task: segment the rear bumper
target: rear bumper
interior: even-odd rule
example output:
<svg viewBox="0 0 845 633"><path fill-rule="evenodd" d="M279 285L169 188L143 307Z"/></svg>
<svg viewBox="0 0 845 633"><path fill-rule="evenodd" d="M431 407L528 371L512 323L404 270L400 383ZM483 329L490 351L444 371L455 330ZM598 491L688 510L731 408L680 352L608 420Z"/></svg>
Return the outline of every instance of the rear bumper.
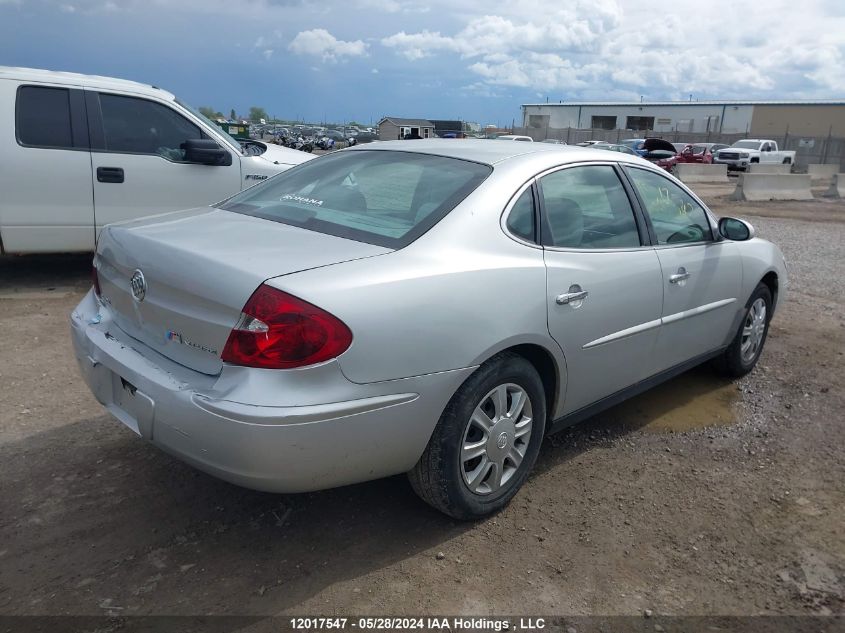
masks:
<svg viewBox="0 0 845 633"><path fill-rule="evenodd" d="M70 317L73 345L82 376L95 396L115 417L141 437L198 468L220 478L245 487L274 492L302 492L333 487L401 473L411 469L420 456L449 398L474 368L469 368L392 381L359 385L346 380L335 361L303 370L281 371L226 367L220 376L208 376L177 365L117 330L107 312L89 292Z"/></svg>

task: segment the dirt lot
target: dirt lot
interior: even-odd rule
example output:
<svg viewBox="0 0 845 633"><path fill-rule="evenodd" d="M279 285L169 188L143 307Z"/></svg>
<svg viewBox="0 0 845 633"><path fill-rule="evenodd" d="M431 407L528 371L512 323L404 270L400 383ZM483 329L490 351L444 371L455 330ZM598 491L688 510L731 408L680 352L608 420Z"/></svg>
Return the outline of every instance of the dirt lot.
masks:
<svg viewBox="0 0 845 633"><path fill-rule="evenodd" d="M725 191L701 189L718 212L751 216L761 235L779 242L791 267L790 297L776 316L759 369L736 384L718 380L706 369L698 369L546 442L535 474L508 509L493 518L470 525L450 521L418 501L403 477L301 496L279 496L240 489L197 472L144 443L102 411L79 379L69 343L67 316L90 282L88 257L31 257L0 260L0 614L358 614L447 613L642 614L646 609L669 614L845 613L845 396L845 201L737 206L721 197Z"/></svg>

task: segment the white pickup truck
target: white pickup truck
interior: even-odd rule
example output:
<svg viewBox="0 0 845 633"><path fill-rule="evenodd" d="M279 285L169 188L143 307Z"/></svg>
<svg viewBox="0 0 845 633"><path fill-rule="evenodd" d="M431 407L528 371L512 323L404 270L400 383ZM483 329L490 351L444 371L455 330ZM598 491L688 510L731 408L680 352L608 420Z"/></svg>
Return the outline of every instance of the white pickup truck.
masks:
<svg viewBox="0 0 845 633"><path fill-rule="evenodd" d="M766 164L794 164L796 151L779 150L776 141L764 139L744 139L736 142L730 147L719 150L713 159L713 164L726 164L729 170L746 170L749 164L759 163Z"/></svg>
<svg viewBox="0 0 845 633"><path fill-rule="evenodd" d="M99 230L106 224L217 202L282 171L314 157L310 154L257 141L238 142L196 111L160 88L124 80L62 72L0 66L0 253L69 252L93 251Z"/></svg>

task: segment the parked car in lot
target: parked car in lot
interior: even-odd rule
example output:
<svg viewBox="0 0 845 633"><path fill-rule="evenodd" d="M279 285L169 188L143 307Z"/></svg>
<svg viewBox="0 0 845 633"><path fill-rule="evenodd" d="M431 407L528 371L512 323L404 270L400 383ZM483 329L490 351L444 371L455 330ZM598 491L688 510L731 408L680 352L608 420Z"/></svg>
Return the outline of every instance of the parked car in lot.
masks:
<svg viewBox="0 0 845 633"><path fill-rule="evenodd" d="M627 145L618 144L602 143L592 144L591 148L598 149L609 151L612 151L626 154L634 156L640 156L640 154Z"/></svg>
<svg viewBox="0 0 845 633"><path fill-rule="evenodd" d="M0 209L0 245L5 253L94 251L96 236L105 224L222 200L259 181L312 158L300 152L250 140L248 151L211 121L164 90L131 81L33 69L0 67Z"/></svg>
<svg viewBox="0 0 845 633"><path fill-rule="evenodd" d="M625 145L629 147L641 156L645 156L646 150L642 149L643 145L645 139L637 138L632 139L624 139L619 141L619 144Z"/></svg>
<svg viewBox="0 0 845 633"><path fill-rule="evenodd" d="M240 485L279 493L309 491L408 472L413 488L434 507L458 519L479 518L504 506L526 480L546 434L578 421L707 360L732 377L748 373L759 360L772 315L785 296L786 272L781 252L740 219L716 218L682 183L639 158L600 150L484 141L415 140L382 143L328 153L218 204L106 227L94 258L95 285L71 314L73 347L84 379L100 402L133 432L203 470Z"/></svg>
<svg viewBox="0 0 845 633"><path fill-rule="evenodd" d="M677 161L677 153L673 144L662 139L656 138L647 138L642 141L639 147L635 149L641 156L650 162L667 171L671 171L674 167Z"/></svg>
<svg viewBox="0 0 845 633"><path fill-rule="evenodd" d="M496 140L508 140L512 141L533 142L533 138L529 136L521 135L500 135L496 137Z"/></svg>
<svg viewBox="0 0 845 633"><path fill-rule="evenodd" d="M779 150L776 142L772 140L756 139L745 139L736 142L729 147L718 151L714 157L714 163L727 165L729 170L746 170L748 165L756 163L771 164L794 164L796 151Z"/></svg>
<svg viewBox="0 0 845 633"><path fill-rule="evenodd" d="M724 144L710 143L696 143L694 144L689 144L677 155L677 162L682 163L688 163L711 164L715 153L728 146Z"/></svg>
<svg viewBox="0 0 845 633"><path fill-rule="evenodd" d="M583 141L575 144L578 146L585 147L587 147L598 144L607 144L607 142L602 140L586 140L588 141Z"/></svg>

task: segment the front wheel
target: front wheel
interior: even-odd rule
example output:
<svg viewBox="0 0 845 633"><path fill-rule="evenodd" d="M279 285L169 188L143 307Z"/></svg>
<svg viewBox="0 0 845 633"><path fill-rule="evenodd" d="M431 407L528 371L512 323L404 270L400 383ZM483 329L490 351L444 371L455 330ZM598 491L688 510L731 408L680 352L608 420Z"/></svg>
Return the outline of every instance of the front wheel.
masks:
<svg viewBox="0 0 845 633"><path fill-rule="evenodd" d="M749 301L738 331L732 342L722 355L715 360L715 367L722 373L731 377L740 377L749 373L755 366L762 352L767 336L772 309L772 297L771 292L765 284L761 283L756 287Z"/></svg>
<svg viewBox="0 0 845 633"><path fill-rule="evenodd" d="M447 405L421 458L409 475L412 487L421 498L435 508L452 517L463 520L477 519L497 511L506 505L525 481L537 457L545 430L546 408L543 384L535 368L524 357L511 353L501 353L477 369L458 390Z"/></svg>

